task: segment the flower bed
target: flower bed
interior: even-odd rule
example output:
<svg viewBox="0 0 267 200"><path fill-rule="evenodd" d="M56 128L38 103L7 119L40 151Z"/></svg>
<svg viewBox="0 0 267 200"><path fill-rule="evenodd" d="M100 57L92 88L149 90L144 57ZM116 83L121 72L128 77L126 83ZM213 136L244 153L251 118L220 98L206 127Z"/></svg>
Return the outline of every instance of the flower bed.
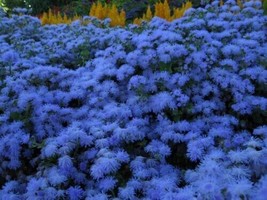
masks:
<svg viewBox="0 0 267 200"><path fill-rule="evenodd" d="M204 8L188 10L183 18L168 22L160 18L155 18L141 26L129 25L124 28L102 28L106 23L97 21L84 26L77 20L70 25L56 25L42 26L38 19L26 15L9 18L0 15L0 173L0 199L179 199L265 199L267 183L267 86L267 17L263 16L260 1L252 1L245 3L242 10L231 0L220 6L218 0Z"/></svg>

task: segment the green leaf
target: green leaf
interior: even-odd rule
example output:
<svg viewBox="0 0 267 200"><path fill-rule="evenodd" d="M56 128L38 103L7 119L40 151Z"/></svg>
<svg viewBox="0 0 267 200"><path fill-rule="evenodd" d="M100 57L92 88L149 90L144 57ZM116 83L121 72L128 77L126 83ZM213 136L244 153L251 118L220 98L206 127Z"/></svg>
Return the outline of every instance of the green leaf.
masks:
<svg viewBox="0 0 267 200"><path fill-rule="evenodd" d="M267 0L264 0L263 5L264 15L267 15Z"/></svg>

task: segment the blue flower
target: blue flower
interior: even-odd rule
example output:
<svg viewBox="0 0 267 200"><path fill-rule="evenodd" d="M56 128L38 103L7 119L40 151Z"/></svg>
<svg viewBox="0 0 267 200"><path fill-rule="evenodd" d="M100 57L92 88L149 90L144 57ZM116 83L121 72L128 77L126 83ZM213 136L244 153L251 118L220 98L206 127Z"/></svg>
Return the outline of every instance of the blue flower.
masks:
<svg viewBox="0 0 267 200"><path fill-rule="evenodd" d="M256 135L262 135L266 137L267 139L267 127L265 124L264 126L256 127L258 128L254 129L253 134Z"/></svg>
<svg viewBox="0 0 267 200"><path fill-rule="evenodd" d="M123 65L118 69L117 74L117 79L120 81L125 80L123 79L127 78L134 73L135 70L131 65L125 64Z"/></svg>
<svg viewBox="0 0 267 200"><path fill-rule="evenodd" d="M171 150L168 146L161 142L156 140L152 140L145 148L145 152L146 151L150 153L154 156L157 157L157 155L161 157L165 157L171 154Z"/></svg>
<svg viewBox="0 0 267 200"><path fill-rule="evenodd" d="M101 190L104 192L111 190L116 186L116 184L118 181L111 177L106 177L108 178L101 179L98 184L100 185L98 186L100 189Z"/></svg>
<svg viewBox="0 0 267 200"><path fill-rule="evenodd" d="M231 44L227 45L222 48L222 51L223 55L227 57L232 56L236 56L240 54L241 50L239 46Z"/></svg>
<svg viewBox="0 0 267 200"><path fill-rule="evenodd" d="M2 58L4 62L10 63L14 63L19 59L19 55L16 51L12 50L10 50L8 51L3 54L2 53Z"/></svg>
<svg viewBox="0 0 267 200"><path fill-rule="evenodd" d="M135 198L135 191L133 187L127 187L125 188L120 188L119 191L119 197L126 200L130 200Z"/></svg>
<svg viewBox="0 0 267 200"><path fill-rule="evenodd" d="M76 200L83 199L84 197L84 191L78 186L74 186L76 187L71 187L67 189L68 198L71 200Z"/></svg>
<svg viewBox="0 0 267 200"><path fill-rule="evenodd" d="M92 177L96 179L102 178L107 174L114 172L115 172L119 169L120 165L114 158L99 157L92 166L90 170Z"/></svg>
<svg viewBox="0 0 267 200"><path fill-rule="evenodd" d="M60 170L58 168L54 167L50 169L48 173L48 179L50 183L54 186L64 183L67 179L67 177L62 174L60 174Z"/></svg>
<svg viewBox="0 0 267 200"><path fill-rule="evenodd" d="M161 112L163 110L167 108L174 109L175 107L175 103L173 97L167 92L161 92L154 95L149 98L149 106L152 111L158 113L156 112Z"/></svg>
<svg viewBox="0 0 267 200"><path fill-rule="evenodd" d="M71 170L72 166L73 168L73 163L71 157L67 155L66 155L62 157L60 159L59 157L58 164L60 168L60 169L68 171Z"/></svg>

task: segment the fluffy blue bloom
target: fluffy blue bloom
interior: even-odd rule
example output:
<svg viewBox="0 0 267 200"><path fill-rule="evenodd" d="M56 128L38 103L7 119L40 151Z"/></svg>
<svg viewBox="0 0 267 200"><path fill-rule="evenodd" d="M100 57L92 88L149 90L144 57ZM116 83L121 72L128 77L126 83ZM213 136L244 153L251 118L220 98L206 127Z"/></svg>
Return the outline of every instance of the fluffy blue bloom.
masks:
<svg viewBox="0 0 267 200"><path fill-rule="evenodd" d="M96 179L102 178L107 174L114 172L115 172L119 169L120 165L118 161L117 161L113 158L99 157L92 166L90 170L92 177Z"/></svg>
<svg viewBox="0 0 267 200"><path fill-rule="evenodd" d="M145 77L144 76L140 76L136 75L138 76L132 76L129 82L129 86L128 84L129 89L132 88L136 88L140 86L145 85L147 81Z"/></svg>
<svg viewBox="0 0 267 200"><path fill-rule="evenodd" d="M11 50L9 51L8 51L3 54L1 55L3 56L1 56L4 62L10 63L14 63L19 59L19 55L16 51L12 50Z"/></svg>
<svg viewBox="0 0 267 200"><path fill-rule="evenodd" d="M98 193L94 195L89 194L87 195L86 200L108 200L109 199L109 195L107 195L104 193Z"/></svg>
<svg viewBox="0 0 267 200"><path fill-rule="evenodd" d="M169 81L173 84L178 84L179 87L181 87L185 85L190 79L187 75L183 74L175 73L176 74L172 74L171 79Z"/></svg>
<svg viewBox="0 0 267 200"><path fill-rule="evenodd" d="M231 59L222 59L224 60L220 61L220 64L225 68L229 68L233 70L233 71L237 71L239 68L238 64L235 60Z"/></svg>
<svg viewBox="0 0 267 200"><path fill-rule="evenodd" d="M224 138L226 138L232 135L232 129L229 127L219 126L215 126L215 127L210 129L209 131L209 135L214 137L218 136Z"/></svg>
<svg viewBox="0 0 267 200"><path fill-rule="evenodd" d="M76 186L77 187L71 187L67 189L67 194L69 199L72 200L76 200L83 199L84 197L84 192L80 187Z"/></svg>
<svg viewBox="0 0 267 200"><path fill-rule="evenodd" d="M266 82L267 80L267 70L263 69L263 68L258 66L258 67L256 66L254 67L245 69L240 72L240 75L246 76L253 80L261 82Z"/></svg>
<svg viewBox="0 0 267 200"><path fill-rule="evenodd" d="M51 184L51 185L55 186L63 183L67 180L67 177L62 174L61 174L59 169L55 167L54 167L50 169L48 173L48 179Z"/></svg>
<svg viewBox="0 0 267 200"><path fill-rule="evenodd" d="M127 78L134 73L135 69L130 65L125 64L123 65L118 69L117 74L117 78L120 82L121 81L126 78Z"/></svg>
<svg viewBox="0 0 267 200"><path fill-rule="evenodd" d="M133 161L132 160L130 165L132 170L137 170L145 168L144 158L140 156L136 157Z"/></svg>
<svg viewBox="0 0 267 200"><path fill-rule="evenodd" d="M251 182L246 179L241 179L241 180L234 182L230 183L227 188L227 192L228 192L230 198L238 198L242 195L244 196L248 196L252 191L251 192L253 183Z"/></svg>
<svg viewBox="0 0 267 200"><path fill-rule="evenodd" d="M152 141L152 142L148 144L145 148L146 151L150 153L154 156L156 157L158 156L162 157L166 157L166 156L170 155L171 151L169 147L163 143L159 141L153 140Z"/></svg>
<svg viewBox="0 0 267 200"><path fill-rule="evenodd" d="M250 136L250 134L248 132L244 131L242 132L240 132L233 136L232 140L233 142L233 146L239 146L243 144L244 144L244 142L248 140Z"/></svg>
<svg viewBox="0 0 267 200"><path fill-rule="evenodd" d="M248 178L251 176L251 171L245 167L241 166L242 167L235 167L231 168L231 172L230 172L232 176L236 178L236 180L239 180L245 178L247 179Z"/></svg>
<svg viewBox="0 0 267 200"><path fill-rule="evenodd" d="M21 197L19 194L23 188L17 181L10 181L8 182L4 185L0 191L0 197L6 199L14 200L18 200L22 198Z"/></svg>
<svg viewBox="0 0 267 200"><path fill-rule="evenodd" d="M43 178L38 179L34 178L32 178L27 185L27 191L26 195L27 199L31 200L35 199L39 199L46 198L45 190L48 186L47 180Z"/></svg>
<svg viewBox="0 0 267 200"><path fill-rule="evenodd" d="M162 110L167 108L174 109L175 107L175 103L173 97L167 92L161 92L157 94L150 97L149 100L149 106L152 111L158 113L156 112L161 112Z"/></svg>
<svg viewBox="0 0 267 200"><path fill-rule="evenodd" d="M153 199L162 199L162 198L167 192L171 192L171 191L175 190L176 186L176 182L175 177L166 176L168 177L159 178L155 178L151 180L147 186L148 187L146 193L147 191L147 194L148 198Z"/></svg>
<svg viewBox="0 0 267 200"><path fill-rule="evenodd" d="M105 192L109 190L111 190L116 186L117 180L116 180L111 177L106 177L108 178L101 179L99 182L99 186L98 186L100 190L103 190L101 191Z"/></svg>
<svg viewBox="0 0 267 200"><path fill-rule="evenodd" d="M236 56L240 54L241 50L239 46L230 44L222 48L222 51L223 55L227 57L232 56Z"/></svg>
<svg viewBox="0 0 267 200"><path fill-rule="evenodd" d="M230 151L228 155L231 161L231 162L236 163L247 163L249 162L247 154L243 151L238 150L236 151Z"/></svg>
<svg viewBox="0 0 267 200"><path fill-rule="evenodd" d="M133 172L133 176L138 179L141 179L145 180L150 179L157 174L155 169L151 168L153 169L140 169Z"/></svg>
<svg viewBox="0 0 267 200"><path fill-rule="evenodd" d="M266 196L267 192L267 177L265 174L259 181L258 185L257 186L256 194L254 193L249 196L253 197L254 196L256 200L264 200Z"/></svg>
<svg viewBox="0 0 267 200"><path fill-rule="evenodd" d="M254 129L253 134L256 135L262 135L266 137L267 137L267 127L265 124L264 126L256 127L258 128Z"/></svg>
<svg viewBox="0 0 267 200"><path fill-rule="evenodd" d="M182 45L177 45L179 44L174 45L166 43L161 43L157 48L157 52L160 61L166 63L171 61L171 58L179 58L185 56L188 52L184 46Z"/></svg>
<svg viewBox="0 0 267 200"><path fill-rule="evenodd" d="M118 151L116 154L116 159L120 162L128 162L130 159L128 154L124 151Z"/></svg>
<svg viewBox="0 0 267 200"><path fill-rule="evenodd" d="M266 98L260 97L251 96L247 96L242 102L239 102L232 105L233 110L240 112L242 114L248 114L252 113L253 109L257 107L261 109L262 110L266 110L267 106L267 102Z"/></svg>
<svg viewBox="0 0 267 200"><path fill-rule="evenodd" d="M71 157L70 157L67 155L66 155L62 157L60 159L59 157L58 164L60 168L61 169L67 171L71 170L72 166L73 168L73 163Z"/></svg>
<svg viewBox="0 0 267 200"><path fill-rule="evenodd" d="M136 66L138 62L138 58L140 54L141 56L141 51L136 50L132 52L131 51L128 55L127 53L126 60L128 65L129 64L131 66Z"/></svg>
<svg viewBox="0 0 267 200"><path fill-rule="evenodd" d="M204 149L201 144L200 144L196 141L194 142L190 142L188 145L188 151L187 156L191 159L189 160L195 161L203 157L204 153Z"/></svg>
<svg viewBox="0 0 267 200"><path fill-rule="evenodd" d="M119 191L119 197L126 200L134 199L135 197L135 191L133 187L127 187L125 188L120 188Z"/></svg>
<svg viewBox="0 0 267 200"><path fill-rule="evenodd" d="M129 141L136 141L144 139L145 135L145 130L143 130L147 128L140 126L140 127L133 125L129 124L128 123L126 128L118 128L114 131L116 136L117 137L122 139L128 142Z"/></svg>

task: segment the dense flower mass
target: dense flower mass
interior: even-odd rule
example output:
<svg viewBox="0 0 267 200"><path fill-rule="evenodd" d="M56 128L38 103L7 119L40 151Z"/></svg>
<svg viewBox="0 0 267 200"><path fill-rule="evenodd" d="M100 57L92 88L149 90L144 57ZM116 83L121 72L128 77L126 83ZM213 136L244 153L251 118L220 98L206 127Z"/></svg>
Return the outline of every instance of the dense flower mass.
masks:
<svg viewBox="0 0 267 200"><path fill-rule="evenodd" d="M260 1L251 1L244 3L241 11L234 0L229 0L221 6L218 0L203 8L189 9L182 18L169 22L156 17L141 26L129 25L125 28L111 28L103 22L86 16L83 21L89 20L95 22L83 26L79 20L69 24L41 26L39 19L25 15L8 18L0 13L0 187L0 199L178 199L249 199L264 200L267 195L267 35L267 17L263 15Z"/></svg>

